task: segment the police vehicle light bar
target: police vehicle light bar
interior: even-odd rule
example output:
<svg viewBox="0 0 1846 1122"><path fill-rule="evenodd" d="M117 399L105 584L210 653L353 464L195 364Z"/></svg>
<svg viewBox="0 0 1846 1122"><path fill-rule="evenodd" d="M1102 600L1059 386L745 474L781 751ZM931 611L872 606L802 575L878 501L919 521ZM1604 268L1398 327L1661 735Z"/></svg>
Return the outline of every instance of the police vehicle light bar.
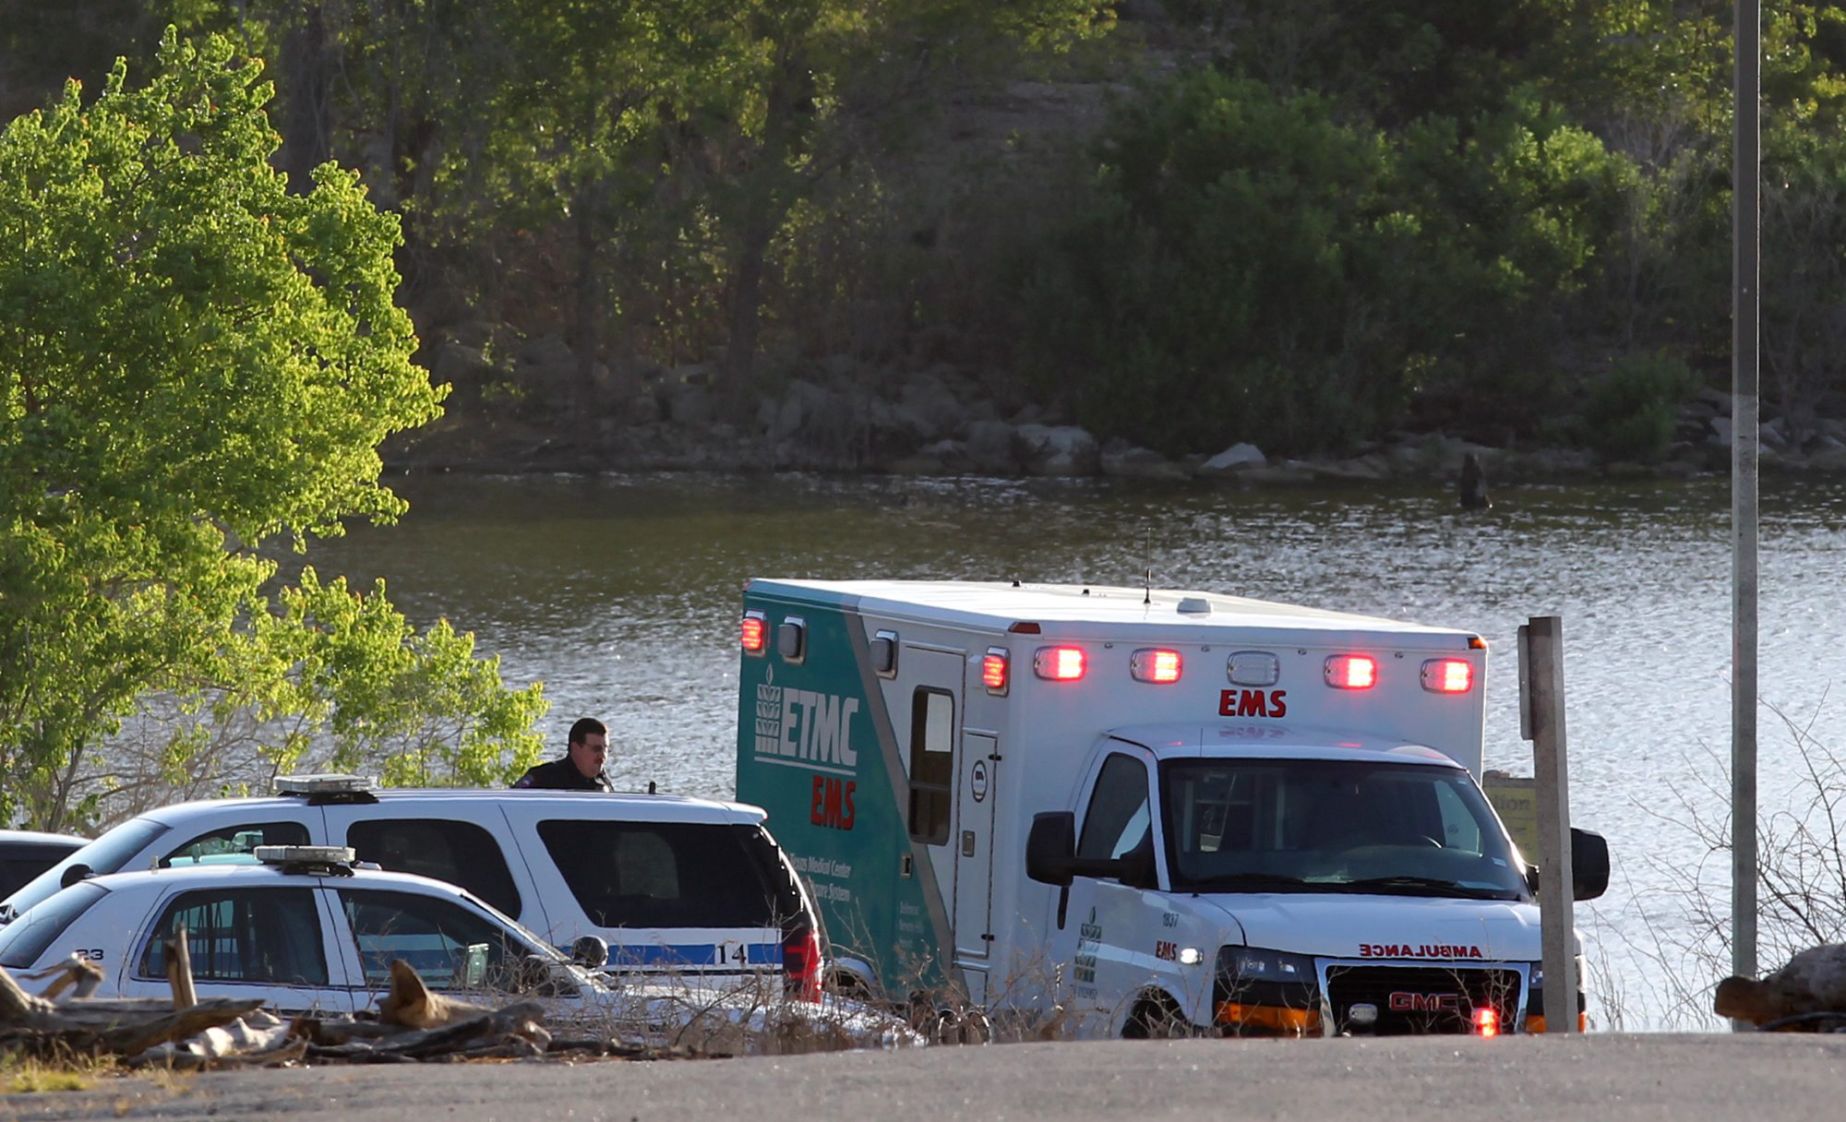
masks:
<svg viewBox="0 0 1846 1122"><path fill-rule="evenodd" d="M356 851L350 847L340 846L265 845L255 847L252 852L256 859L263 864L321 864L350 866L356 862Z"/></svg>
<svg viewBox="0 0 1846 1122"><path fill-rule="evenodd" d="M318 773L277 777L274 786L278 794L309 795L346 794L371 791L377 787L377 778L338 773Z"/></svg>
<svg viewBox="0 0 1846 1122"><path fill-rule="evenodd" d="M1010 658L1006 649L994 647L987 650L981 661L981 676L983 684L990 694L1003 695L1007 693L1010 679Z"/></svg>
<svg viewBox="0 0 1846 1122"><path fill-rule="evenodd" d="M1170 684L1179 681L1182 673L1183 661L1180 651L1165 649L1143 649L1133 652L1130 663L1131 675L1135 680L1160 684Z"/></svg>
<svg viewBox="0 0 1846 1122"><path fill-rule="evenodd" d="M1468 661L1456 659L1433 659L1423 662L1421 669L1421 684L1423 689L1432 692L1450 694L1466 693L1472 686L1473 667Z"/></svg>
<svg viewBox="0 0 1846 1122"><path fill-rule="evenodd" d="M1039 678L1055 681L1076 681L1083 677L1087 668L1086 653L1079 647L1044 647L1037 650L1034 660L1034 672Z"/></svg>
<svg viewBox="0 0 1846 1122"><path fill-rule="evenodd" d="M1377 684L1377 664L1370 656L1351 654L1340 654L1327 657L1324 666L1325 683L1334 688L1352 690L1370 689Z"/></svg>
<svg viewBox="0 0 1846 1122"><path fill-rule="evenodd" d="M767 626L765 617L761 612L749 611L742 618L740 628L740 640L743 651L748 654L759 655L765 653L767 640Z"/></svg>

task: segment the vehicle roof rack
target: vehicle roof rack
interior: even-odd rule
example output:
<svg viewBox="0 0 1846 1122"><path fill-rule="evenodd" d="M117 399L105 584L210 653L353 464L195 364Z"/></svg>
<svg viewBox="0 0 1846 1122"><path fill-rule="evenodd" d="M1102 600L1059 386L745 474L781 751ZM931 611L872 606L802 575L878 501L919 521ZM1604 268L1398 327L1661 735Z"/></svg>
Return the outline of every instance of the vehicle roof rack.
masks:
<svg viewBox="0 0 1846 1122"><path fill-rule="evenodd" d="M255 847L252 852L258 861L264 865L277 866L285 873L307 873L317 875L351 876L357 859L354 849L345 846L278 845Z"/></svg>
<svg viewBox="0 0 1846 1122"><path fill-rule="evenodd" d="M376 778L340 773L317 773L276 777L275 789L278 794L303 796L310 806L345 804L371 804L379 801L373 791L377 786Z"/></svg>

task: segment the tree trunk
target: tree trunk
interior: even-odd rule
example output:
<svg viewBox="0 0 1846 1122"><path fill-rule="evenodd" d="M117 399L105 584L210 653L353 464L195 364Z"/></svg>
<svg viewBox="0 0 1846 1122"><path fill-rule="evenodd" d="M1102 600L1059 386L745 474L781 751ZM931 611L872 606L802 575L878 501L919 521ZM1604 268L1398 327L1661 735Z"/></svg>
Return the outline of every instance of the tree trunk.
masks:
<svg viewBox="0 0 1846 1122"><path fill-rule="evenodd" d="M593 210L593 188L579 187L573 200L576 233L577 271L575 282L573 326L573 345L577 374L579 406L586 411L592 409L596 401L595 365L597 358L601 306L596 275L597 240Z"/></svg>
<svg viewBox="0 0 1846 1122"><path fill-rule="evenodd" d="M330 157L329 53L321 2L306 3L301 19L285 36L281 69L285 83L286 107L282 161L292 192L305 193L312 188L311 172Z"/></svg>

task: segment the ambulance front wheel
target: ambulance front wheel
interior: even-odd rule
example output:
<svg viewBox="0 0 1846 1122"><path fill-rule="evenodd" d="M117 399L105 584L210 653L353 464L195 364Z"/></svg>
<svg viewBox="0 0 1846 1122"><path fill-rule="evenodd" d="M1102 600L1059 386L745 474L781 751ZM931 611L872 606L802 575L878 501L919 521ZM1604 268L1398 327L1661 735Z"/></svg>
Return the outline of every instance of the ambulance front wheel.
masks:
<svg viewBox="0 0 1846 1122"><path fill-rule="evenodd" d="M1124 1039L1177 1039L1198 1036L1197 1031L1174 1000L1163 992L1142 998L1125 1021L1122 1032Z"/></svg>

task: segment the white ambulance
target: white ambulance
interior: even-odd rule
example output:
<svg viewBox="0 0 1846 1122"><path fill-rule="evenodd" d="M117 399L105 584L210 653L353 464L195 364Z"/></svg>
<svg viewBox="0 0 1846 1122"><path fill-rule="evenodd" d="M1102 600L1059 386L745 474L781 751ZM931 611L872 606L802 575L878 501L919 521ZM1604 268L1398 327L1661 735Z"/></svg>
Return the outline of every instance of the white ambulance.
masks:
<svg viewBox="0 0 1846 1122"><path fill-rule="evenodd" d="M812 885L833 947L837 981L897 1000L950 993L975 1006L1081 1035L1500 1033L1542 1028L1537 881L1481 791L1485 641L1467 632L1189 591L949 582L752 580L744 592L737 796L769 810L769 826ZM1607 846L1579 830L1572 880L1579 900L1600 894L1608 877Z"/></svg>

